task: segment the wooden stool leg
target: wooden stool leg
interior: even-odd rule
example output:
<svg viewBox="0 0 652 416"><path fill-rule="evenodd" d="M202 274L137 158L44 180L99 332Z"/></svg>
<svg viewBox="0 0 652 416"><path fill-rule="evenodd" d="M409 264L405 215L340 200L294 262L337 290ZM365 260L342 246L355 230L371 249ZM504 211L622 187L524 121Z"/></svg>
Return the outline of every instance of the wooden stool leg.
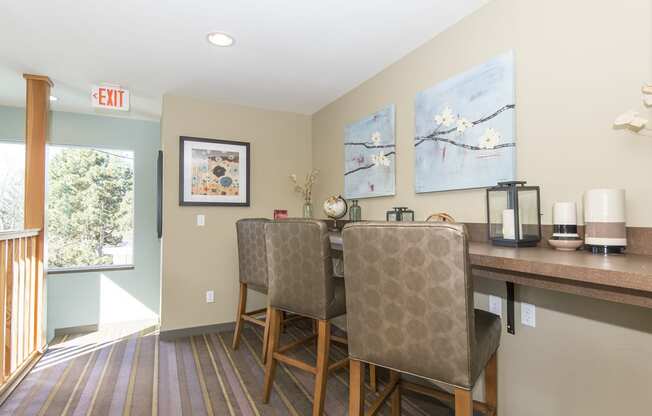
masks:
<svg viewBox="0 0 652 416"><path fill-rule="evenodd" d="M236 322L232 346L234 350L238 349L242 329L244 322L242 316L246 313L247 291L247 284L243 283L240 283L240 287L239 300L237 311Z"/></svg>
<svg viewBox="0 0 652 416"><path fill-rule="evenodd" d="M328 375L328 363L330 344L330 322L326 320L319 320L317 325L318 329L317 351L316 370L313 403L313 407L312 416L319 416L323 415L324 402Z"/></svg>
<svg viewBox="0 0 652 416"><path fill-rule="evenodd" d="M377 392L377 383L376 366L372 364L369 365L370 373L370 385L371 389L373 392Z"/></svg>
<svg viewBox="0 0 652 416"><path fill-rule="evenodd" d="M498 394L497 373L497 350L492 356L487 364L485 368L485 402L489 408L493 409L495 414L497 415L497 398Z"/></svg>
<svg viewBox="0 0 652 416"><path fill-rule="evenodd" d="M391 401L390 405L391 411L391 416L401 416L401 396L400 385L398 382L391 395ZM391 371L390 376L390 385L396 381L400 378L400 374L395 371Z"/></svg>
<svg viewBox="0 0 652 416"><path fill-rule="evenodd" d="M361 361L350 359L349 362L350 372L349 379L349 416L363 416L364 412L364 365Z"/></svg>
<svg viewBox="0 0 652 416"><path fill-rule="evenodd" d="M278 349L280 336L281 312L274 308L270 308L269 316L270 322L270 332L268 346L267 359L265 367L265 378L263 396L263 403L268 403L274 379L277 361L274 357L274 352Z"/></svg>
<svg viewBox="0 0 652 416"><path fill-rule="evenodd" d="M473 406L472 391L456 388L454 393L455 399L455 416L473 416Z"/></svg>
<svg viewBox="0 0 652 416"><path fill-rule="evenodd" d="M271 307L267 307L265 322L263 339L262 352L262 361L265 365L266 362L268 350L271 317Z"/></svg>
<svg viewBox="0 0 652 416"><path fill-rule="evenodd" d="M282 311L281 314L281 333L285 333L286 331L286 326L285 322L287 318L287 315L285 311Z"/></svg>

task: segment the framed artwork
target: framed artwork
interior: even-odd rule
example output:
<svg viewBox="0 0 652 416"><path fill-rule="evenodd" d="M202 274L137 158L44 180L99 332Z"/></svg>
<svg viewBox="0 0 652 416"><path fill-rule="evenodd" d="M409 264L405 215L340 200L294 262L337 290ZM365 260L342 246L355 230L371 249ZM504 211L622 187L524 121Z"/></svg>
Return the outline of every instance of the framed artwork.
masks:
<svg viewBox="0 0 652 416"><path fill-rule="evenodd" d="M380 196L395 195L395 163L396 159L395 130L395 105L390 105L356 122L346 126L344 137L344 197L348 199L355 199Z"/></svg>
<svg viewBox="0 0 652 416"><path fill-rule="evenodd" d="M183 206L250 206L250 144L245 142L199 138L180 136L179 179L179 204Z"/></svg>
<svg viewBox="0 0 652 416"><path fill-rule="evenodd" d="M515 180L516 171L516 152L514 55L510 51L417 94L415 102L415 191L419 193L494 186L498 182Z"/></svg>

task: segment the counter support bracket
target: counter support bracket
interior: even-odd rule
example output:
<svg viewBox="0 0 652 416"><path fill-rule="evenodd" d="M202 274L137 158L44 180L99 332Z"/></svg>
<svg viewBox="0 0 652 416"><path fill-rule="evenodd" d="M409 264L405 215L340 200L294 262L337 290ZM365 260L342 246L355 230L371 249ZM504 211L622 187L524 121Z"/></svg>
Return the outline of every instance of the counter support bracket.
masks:
<svg viewBox="0 0 652 416"><path fill-rule="evenodd" d="M515 286L513 282L506 282L507 296L507 332L511 334L515 334L514 310L515 290Z"/></svg>

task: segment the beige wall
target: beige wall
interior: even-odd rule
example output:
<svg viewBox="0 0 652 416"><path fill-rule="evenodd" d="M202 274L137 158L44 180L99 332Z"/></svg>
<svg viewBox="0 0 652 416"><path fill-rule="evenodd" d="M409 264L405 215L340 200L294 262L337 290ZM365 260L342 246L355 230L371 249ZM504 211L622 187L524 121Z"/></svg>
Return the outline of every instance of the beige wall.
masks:
<svg viewBox="0 0 652 416"><path fill-rule="evenodd" d="M652 155L652 138L612 129L614 118L626 110L641 107L641 86L652 79L651 58L651 4L650 0L606 1L576 0L571 1L495 0L339 99L313 115L313 163L323 174L316 195L318 201L343 190L343 132L346 125L391 103L396 104L397 169L395 197L383 197L360 201L366 218L383 218L386 210L398 203L414 208L418 218L423 219L431 212L446 211L461 221L485 222L484 190L469 190L415 195L413 161L414 101L416 93L510 49L515 50L517 103L517 177L542 187L543 222L550 223L552 202L567 200L581 202L583 191L596 187L625 187L627 191L627 213L629 226L652 226L652 187L648 168Z"/></svg>
<svg viewBox="0 0 652 416"><path fill-rule="evenodd" d="M382 219L387 208L399 204L415 208L419 220L434 211L447 211L461 221L484 221L484 193L478 190L423 194L414 194L413 150L414 94L509 49L515 50L517 79L518 178L541 185L545 223L550 223L550 205L559 199L580 201L584 190L598 186L625 187L628 193L628 224L635 226L652 226L652 196L649 169L652 152L652 138L610 128L616 115L640 105L640 84L652 80L650 19L652 10L649 0L629 0L625 2L577 0L569 1L495 0L349 93L310 117L241 107L171 96L163 98L162 139L165 156L164 232L162 264L162 330L166 330L233 321L237 290L237 265L234 224L239 217L270 216L273 208L288 208L291 215L300 215L301 200L292 193L286 175L305 172L313 166L321 170L315 201L317 206L328 195L343 191L343 126L389 104L397 104L397 196L362 200L364 218ZM520 287L516 297L537 306L537 328L517 326L517 335L503 334L499 364L500 416L648 414L652 404L652 311L542 290ZM243 140L252 142L252 204L251 208L178 207L178 151L180 135ZM476 306L487 309L487 294L505 295L504 285L483 279L476 286ZM195 227L195 214L206 214L206 228ZM215 289L216 303L204 303L205 290ZM264 299L256 297L253 303L260 306Z"/></svg>
<svg viewBox="0 0 652 416"><path fill-rule="evenodd" d="M606 1L574 0L495 0L344 96L313 115L313 166L323 172L316 190L316 201L343 190L343 136L344 126L393 102L396 106L397 167L396 196L361 200L364 219L383 219L386 210L398 204L415 209L418 219L424 219L430 212L447 211L460 221L485 222L484 190L415 194L413 161L414 101L416 93L505 51L515 50L517 93L518 178L542 186L543 223L551 223L550 208L554 201L571 200L580 203L583 191L595 187L624 187L627 191L628 224L634 226L652 226L652 189L649 166L652 159L652 138L612 129L613 118L626 110L640 107L640 85L652 80L651 56L652 46L651 22L652 6L650 0ZM504 332L499 363L500 415L520 416L649 414L652 402L652 311L530 288L518 288L517 298L537 305L537 328L518 326L516 336ZM486 309L488 292L505 297L504 285L481 280L476 287L476 305Z"/></svg>
<svg viewBox="0 0 652 416"><path fill-rule="evenodd" d="M262 110L165 95L163 102L162 125L162 145L164 153L164 234L162 248L162 285L161 330L168 330L234 321L238 289L235 220L244 217L271 217L275 208L288 209L290 215L301 215L301 199L293 193L288 177L290 173L305 174L311 166L310 116ZM251 207L182 207L178 206L179 156L179 139L181 135L246 141L251 143ZM215 303L205 303L205 291L215 290ZM205 214L206 227L196 227L196 214ZM263 299L259 296L253 296L252 306L263 306Z"/></svg>

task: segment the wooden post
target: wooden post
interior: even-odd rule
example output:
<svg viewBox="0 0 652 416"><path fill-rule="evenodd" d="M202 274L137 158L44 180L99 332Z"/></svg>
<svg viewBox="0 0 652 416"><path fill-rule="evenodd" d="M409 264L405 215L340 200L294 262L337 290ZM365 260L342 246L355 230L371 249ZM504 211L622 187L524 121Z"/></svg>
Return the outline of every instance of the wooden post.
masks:
<svg viewBox="0 0 652 416"><path fill-rule="evenodd" d="M23 76L26 81L26 114L25 145L26 151L25 170L24 229L41 229L37 240L35 258L36 278L34 284L36 299L34 311L34 337L36 350L41 350L45 345L45 338L42 327L43 284L44 274L44 247L45 183L46 147L49 112L49 104L50 90L53 85L52 81L46 76L24 74Z"/></svg>
<svg viewBox="0 0 652 416"><path fill-rule="evenodd" d="M364 400L365 396L364 385L364 363L354 359L350 359L349 364L349 416L364 416Z"/></svg>

